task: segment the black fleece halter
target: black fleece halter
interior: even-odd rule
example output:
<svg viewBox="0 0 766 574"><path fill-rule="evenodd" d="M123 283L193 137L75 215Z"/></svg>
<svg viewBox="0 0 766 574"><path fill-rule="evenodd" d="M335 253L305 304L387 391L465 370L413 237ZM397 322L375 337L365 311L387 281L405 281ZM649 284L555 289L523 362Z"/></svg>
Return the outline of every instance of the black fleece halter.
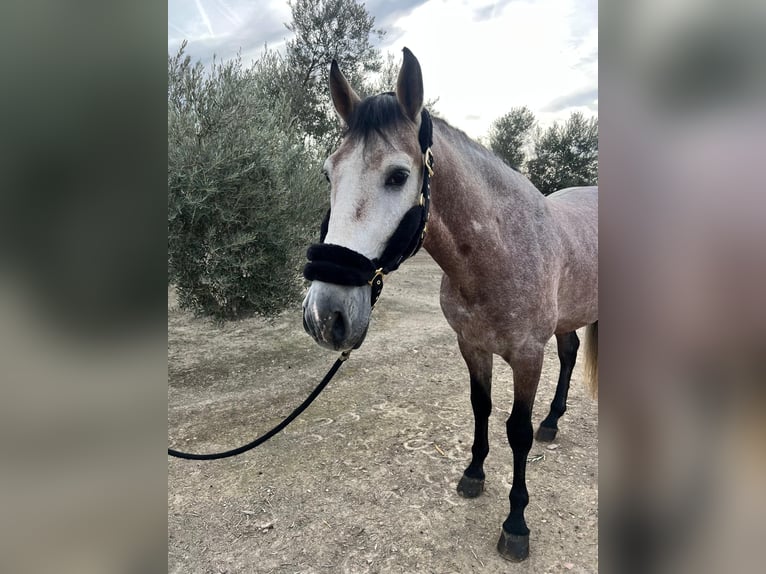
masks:
<svg viewBox="0 0 766 574"><path fill-rule="evenodd" d="M397 269L404 261L417 253L423 243L426 232L430 206L430 179L433 174L433 156L431 150L433 129L430 114L424 109L421 114L421 124L419 132L419 141L424 165L422 186L418 204L410 208L389 240L381 256L372 260L361 254L343 246L323 243L328 229L330 214L329 209L321 226L320 233L320 243L310 245L307 254L308 262L304 269L304 277L310 281L318 280L329 283L350 286L362 286L368 283L371 287L371 305L374 306L383 288L383 278L389 273Z"/></svg>

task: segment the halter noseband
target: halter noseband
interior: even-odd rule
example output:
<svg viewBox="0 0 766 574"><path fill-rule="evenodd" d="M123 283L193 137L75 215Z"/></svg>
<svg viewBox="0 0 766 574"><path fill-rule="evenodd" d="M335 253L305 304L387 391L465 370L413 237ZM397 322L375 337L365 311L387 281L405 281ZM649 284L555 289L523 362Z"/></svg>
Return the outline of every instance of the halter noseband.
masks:
<svg viewBox="0 0 766 574"><path fill-rule="evenodd" d="M431 149L433 133L432 120L427 110L423 109L421 113L421 123L418 137L424 165L422 186L418 204L410 208L389 240L381 256L372 260L357 252L342 246L324 243L329 223L330 211L329 209L320 229L320 243L310 245L307 254L308 262L303 270L304 277L310 281L318 280L330 283L349 286L362 286L368 283L371 287L371 305L374 306L379 297L383 287L383 278L389 273L395 270L407 259L415 255L422 245L425 238L430 207L430 179L433 175L433 155Z"/></svg>

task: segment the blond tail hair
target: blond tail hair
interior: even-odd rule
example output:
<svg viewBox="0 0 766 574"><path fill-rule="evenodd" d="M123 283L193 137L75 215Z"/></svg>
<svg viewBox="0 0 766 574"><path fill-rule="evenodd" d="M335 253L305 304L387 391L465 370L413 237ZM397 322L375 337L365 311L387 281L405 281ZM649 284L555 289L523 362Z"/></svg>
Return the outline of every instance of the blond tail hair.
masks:
<svg viewBox="0 0 766 574"><path fill-rule="evenodd" d="M593 397L597 399L598 393L598 320L596 322L587 326L585 336L585 356L584 371L586 383Z"/></svg>

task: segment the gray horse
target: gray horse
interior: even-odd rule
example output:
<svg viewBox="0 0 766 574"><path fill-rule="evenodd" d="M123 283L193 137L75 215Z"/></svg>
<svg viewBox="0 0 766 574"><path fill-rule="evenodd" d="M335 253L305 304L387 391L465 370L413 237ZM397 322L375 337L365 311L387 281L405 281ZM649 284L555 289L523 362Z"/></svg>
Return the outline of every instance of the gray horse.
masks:
<svg viewBox="0 0 766 574"><path fill-rule="evenodd" d="M505 558L519 562L529 555L529 531L523 515L529 500L525 479L527 457L533 441L532 409L541 372L546 341L556 335L561 370L550 412L537 431L537 440L552 441L557 431L557 421L565 411L568 388L579 345L576 329L586 326L586 374L593 394L597 387L598 251L596 187L569 188L544 197L526 178L444 121L434 118L432 151L435 162L431 191L431 210L423 245L444 272L441 288L441 306L445 317L457 335L458 345L468 368L475 425L472 458L457 487L459 495L470 498L481 495L484 485L483 463L487 455L493 353L499 355L513 368L514 402L506 427L515 463L508 518L503 523L497 551ZM418 139L423 117L423 81L419 62L406 47L395 93L382 94L361 100L334 62L330 74L330 90L335 109L349 128L338 149L327 159L324 169L331 186L331 208L324 243L339 246L373 262L380 257L406 215L419 200L426 161ZM360 346L367 332L371 310L371 289L366 285L352 285L314 280L304 302L304 326L320 345L344 351Z"/></svg>

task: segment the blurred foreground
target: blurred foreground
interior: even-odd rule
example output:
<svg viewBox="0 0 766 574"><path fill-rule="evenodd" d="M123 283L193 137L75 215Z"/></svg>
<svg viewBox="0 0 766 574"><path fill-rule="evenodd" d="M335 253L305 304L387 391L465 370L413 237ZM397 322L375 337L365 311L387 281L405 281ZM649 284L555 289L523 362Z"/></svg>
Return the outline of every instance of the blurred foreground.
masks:
<svg viewBox="0 0 766 574"><path fill-rule="evenodd" d="M605 572L732 572L761 570L763 534L766 523L766 363L766 199L762 169L766 151L766 71L762 59L766 45L766 13L762 3L642 3L621 10L608 5L601 10L601 35L609 50L601 50L601 209L601 386L601 545Z"/></svg>

